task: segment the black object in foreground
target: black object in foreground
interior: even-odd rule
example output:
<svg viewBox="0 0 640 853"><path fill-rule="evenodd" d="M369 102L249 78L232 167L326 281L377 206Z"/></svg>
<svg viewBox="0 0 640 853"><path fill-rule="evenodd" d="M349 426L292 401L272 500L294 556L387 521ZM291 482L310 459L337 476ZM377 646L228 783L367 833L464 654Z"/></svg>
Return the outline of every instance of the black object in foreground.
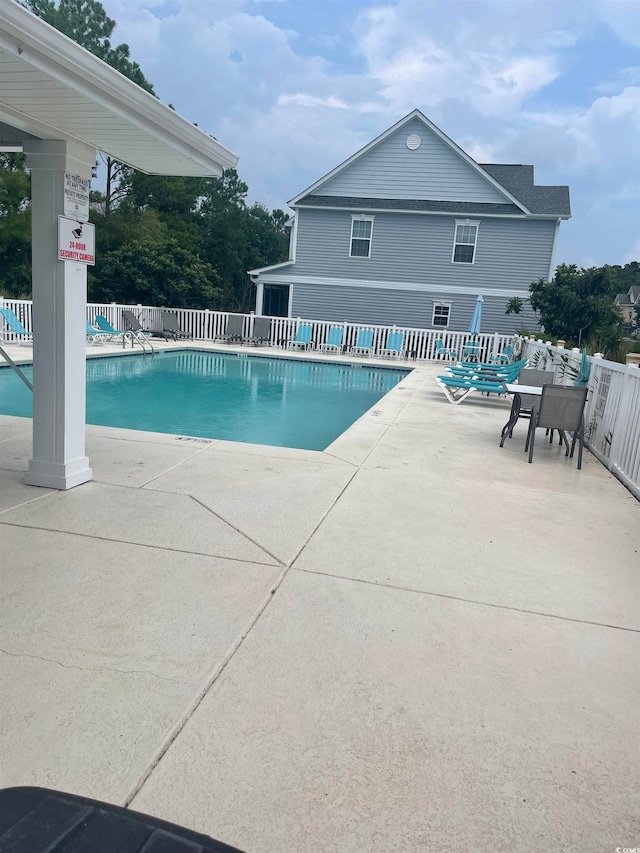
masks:
<svg viewBox="0 0 640 853"><path fill-rule="evenodd" d="M243 853L236 848L171 823L114 805L46 789L33 787L19 787L0 790L0 853Z"/></svg>

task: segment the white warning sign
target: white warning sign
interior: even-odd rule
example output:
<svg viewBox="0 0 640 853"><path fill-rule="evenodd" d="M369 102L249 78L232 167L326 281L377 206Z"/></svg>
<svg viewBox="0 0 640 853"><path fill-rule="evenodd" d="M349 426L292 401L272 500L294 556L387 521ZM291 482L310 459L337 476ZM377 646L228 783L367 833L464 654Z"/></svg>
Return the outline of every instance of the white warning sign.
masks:
<svg viewBox="0 0 640 853"><path fill-rule="evenodd" d="M72 261L95 266L95 226L92 224L59 216L58 241L58 260Z"/></svg>
<svg viewBox="0 0 640 853"><path fill-rule="evenodd" d="M89 203L90 179L86 179L80 176L71 174L65 172L64 185L64 215L85 222L89 219Z"/></svg>

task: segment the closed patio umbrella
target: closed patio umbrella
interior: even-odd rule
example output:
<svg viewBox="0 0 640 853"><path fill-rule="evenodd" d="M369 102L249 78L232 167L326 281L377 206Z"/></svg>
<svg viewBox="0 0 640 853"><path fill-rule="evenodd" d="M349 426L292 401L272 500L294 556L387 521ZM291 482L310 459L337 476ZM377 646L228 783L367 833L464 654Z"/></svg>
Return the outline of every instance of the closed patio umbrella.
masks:
<svg viewBox="0 0 640 853"><path fill-rule="evenodd" d="M590 363L587 354L586 347L583 347L582 353L582 357L579 370L574 381L574 386L583 387L589 384L590 372Z"/></svg>
<svg viewBox="0 0 640 853"><path fill-rule="evenodd" d="M479 295L477 298L475 308L469 327L469 332L475 335L480 334L483 300L483 296Z"/></svg>

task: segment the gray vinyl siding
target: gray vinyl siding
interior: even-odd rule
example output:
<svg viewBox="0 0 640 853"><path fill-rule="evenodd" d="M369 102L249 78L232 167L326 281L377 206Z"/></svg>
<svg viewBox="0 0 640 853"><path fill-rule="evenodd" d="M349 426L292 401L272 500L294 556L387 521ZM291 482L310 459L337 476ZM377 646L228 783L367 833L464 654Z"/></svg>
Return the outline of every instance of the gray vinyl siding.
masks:
<svg viewBox="0 0 640 853"><path fill-rule="evenodd" d="M451 201L506 202L507 198L480 175L454 151L419 120L415 118L319 188L313 191L316 195L343 196L396 199L423 199ZM406 147L407 136L417 134L421 139L420 147L413 151Z"/></svg>
<svg viewBox="0 0 640 853"><path fill-rule="evenodd" d="M282 272L284 278L290 274L349 279L401 282L431 285L455 290L456 286L472 287L476 293L482 293L484 288L504 288L506 293L515 290L526 290L533 280L548 276L556 223L552 220L526 220L471 217L472 221L480 221L474 265L451 263L456 216L379 213L375 214L370 258L349 258L352 214L346 211L301 209L298 213L299 218L296 263Z"/></svg>
<svg viewBox="0 0 640 853"><path fill-rule="evenodd" d="M464 331L468 329L476 303L476 297L453 293L435 294L412 290L388 290L377 288L299 284L293 284L292 316L307 319L380 325L395 325L413 328L431 328L434 302L451 304L449 331ZM521 328L537 329L537 318L530 308L522 315L505 315L506 297L484 297L481 331L510 334Z"/></svg>

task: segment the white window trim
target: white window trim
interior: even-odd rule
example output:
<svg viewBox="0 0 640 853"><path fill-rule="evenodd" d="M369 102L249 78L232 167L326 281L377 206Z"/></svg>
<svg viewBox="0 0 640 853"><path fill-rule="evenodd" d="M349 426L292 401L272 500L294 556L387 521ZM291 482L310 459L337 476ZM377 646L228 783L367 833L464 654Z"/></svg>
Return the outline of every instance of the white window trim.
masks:
<svg viewBox="0 0 640 853"><path fill-rule="evenodd" d="M362 260L371 258L371 253L373 238L374 221L375 216L371 215L357 214L352 214L351 217L352 221L349 244L349 258L361 259ZM371 221L371 234L369 240L369 252L367 256L355 255L357 256L352 255L353 233L353 225L354 221ZM356 239L365 239L363 238L355 238Z"/></svg>
<svg viewBox="0 0 640 853"><path fill-rule="evenodd" d="M452 303L448 302L438 301L434 301L432 308L432 328L445 329L450 325L451 319L451 313ZM435 316L436 308L444 308L448 308L447 321L446 325L438 324L435 323Z"/></svg>
<svg viewBox="0 0 640 853"><path fill-rule="evenodd" d="M479 232L480 221L455 219L454 236L451 259L451 263L463 266L471 266L475 264L475 261L477 252ZM473 259L471 263L454 260L457 241L456 239L458 226L476 226L476 240L474 246ZM471 245L469 244L460 244L463 245Z"/></svg>

